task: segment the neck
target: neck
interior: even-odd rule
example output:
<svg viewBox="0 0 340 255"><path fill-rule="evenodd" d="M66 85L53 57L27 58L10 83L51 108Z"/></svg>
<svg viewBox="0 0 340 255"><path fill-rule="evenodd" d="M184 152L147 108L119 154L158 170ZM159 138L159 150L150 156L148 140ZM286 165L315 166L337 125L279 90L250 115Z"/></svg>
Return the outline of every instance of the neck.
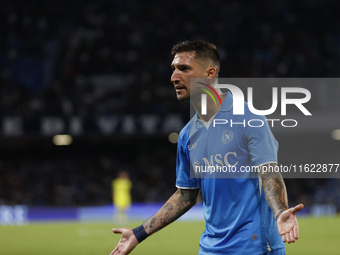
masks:
<svg viewBox="0 0 340 255"><path fill-rule="evenodd" d="M201 101L197 101L197 102L192 104L197 113L199 118L205 121L209 121L220 109L221 107L220 102L217 102L217 106L212 100L207 100L207 113L206 115L202 115L201 112ZM226 95L222 94L221 93L220 97L223 104L224 98L225 100Z"/></svg>

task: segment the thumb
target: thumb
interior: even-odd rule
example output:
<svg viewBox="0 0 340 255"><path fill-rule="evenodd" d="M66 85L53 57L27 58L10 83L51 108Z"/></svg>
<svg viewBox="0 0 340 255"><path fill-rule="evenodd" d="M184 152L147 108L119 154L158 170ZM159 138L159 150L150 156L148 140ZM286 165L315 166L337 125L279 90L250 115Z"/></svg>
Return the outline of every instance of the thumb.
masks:
<svg viewBox="0 0 340 255"><path fill-rule="evenodd" d="M112 229L113 233L118 234L122 234L123 230L122 228L116 228L118 229L114 228Z"/></svg>
<svg viewBox="0 0 340 255"><path fill-rule="evenodd" d="M296 214L298 212L302 210L304 206L303 204L300 204L290 209L292 213Z"/></svg>

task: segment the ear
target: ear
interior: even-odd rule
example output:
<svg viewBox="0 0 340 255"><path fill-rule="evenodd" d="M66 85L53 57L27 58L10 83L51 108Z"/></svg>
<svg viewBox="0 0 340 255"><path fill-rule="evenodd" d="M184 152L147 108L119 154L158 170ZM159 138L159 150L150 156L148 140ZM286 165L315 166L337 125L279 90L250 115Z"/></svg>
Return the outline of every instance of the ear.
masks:
<svg viewBox="0 0 340 255"><path fill-rule="evenodd" d="M212 66L208 66L210 67L207 67L206 71L207 75L207 78L212 78L216 77L217 73L217 71L216 67Z"/></svg>

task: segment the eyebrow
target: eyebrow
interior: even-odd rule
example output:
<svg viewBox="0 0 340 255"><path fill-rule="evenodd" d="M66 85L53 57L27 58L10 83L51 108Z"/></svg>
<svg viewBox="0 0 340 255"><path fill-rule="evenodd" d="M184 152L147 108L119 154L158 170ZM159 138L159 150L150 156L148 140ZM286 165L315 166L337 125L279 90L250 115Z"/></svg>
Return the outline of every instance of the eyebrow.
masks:
<svg viewBox="0 0 340 255"><path fill-rule="evenodd" d="M177 64L177 66L176 64L177 68L184 68L182 67L190 68L190 66L186 64ZM173 64L171 64L171 68L174 69L175 67L175 65Z"/></svg>

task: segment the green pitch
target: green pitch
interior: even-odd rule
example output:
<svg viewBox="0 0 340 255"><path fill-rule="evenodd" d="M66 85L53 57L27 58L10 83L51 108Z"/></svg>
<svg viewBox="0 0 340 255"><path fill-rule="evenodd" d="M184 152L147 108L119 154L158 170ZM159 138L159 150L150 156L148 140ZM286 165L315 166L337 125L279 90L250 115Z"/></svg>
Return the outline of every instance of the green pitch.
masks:
<svg viewBox="0 0 340 255"><path fill-rule="evenodd" d="M111 233L112 223L45 223L43 224L32 224L24 226L0 226L0 255L17 255L21 254L36 255L42 254L55 255L72 255L76 254L89 255L109 254L119 240L119 236ZM204 228L204 222L176 222L149 238L136 248L132 253L138 255L192 255L197 254L199 238ZM299 218L300 232L300 239L294 244L286 245L287 249L287 255L302 254L314 255L325 254L329 255L334 254L340 254L340 217L334 218ZM130 224L130 227L135 227L142 222L135 222Z"/></svg>

